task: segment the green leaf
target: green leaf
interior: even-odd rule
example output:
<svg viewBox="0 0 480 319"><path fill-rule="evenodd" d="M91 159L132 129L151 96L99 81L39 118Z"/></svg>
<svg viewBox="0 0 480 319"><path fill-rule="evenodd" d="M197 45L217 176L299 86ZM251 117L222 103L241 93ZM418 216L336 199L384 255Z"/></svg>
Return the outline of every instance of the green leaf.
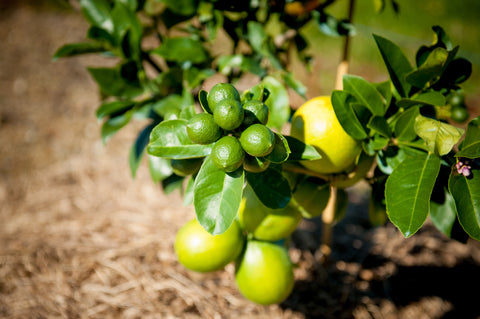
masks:
<svg viewBox="0 0 480 319"><path fill-rule="evenodd" d="M112 20L110 13L111 9L109 2L106 0L80 0L80 5L83 13L86 18L91 24L101 28L111 33L114 28Z"/></svg>
<svg viewBox="0 0 480 319"><path fill-rule="evenodd" d="M449 237L451 237L451 232L454 224L457 218L457 216L454 199L450 193L446 191L445 201L441 204L431 200L430 213L430 217L434 225L443 233Z"/></svg>
<svg viewBox="0 0 480 319"><path fill-rule="evenodd" d="M151 53L156 54L163 57L168 61L183 63L188 61L195 64L206 62L209 58L207 51L203 48L202 42L196 39L185 37L177 37L175 38L166 38L162 44L162 45L151 51Z"/></svg>
<svg viewBox="0 0 480 319"><path fill-rule="evenodd" d="M218 68L220 72L227 75L232 73L232 72L236 67L242 71L250 72L263 78L266 74L266 70L261 66L260 61L257 60L241 54L234 55L229 55L221 56L218 60Z"/></svg>
<svg viewBox="0 0 480 319"><path fill-rule="evenodd" d="M332 92L331 98L333 107L336 115L340 123L345 131L351 136L355 139L360 140L367 138L368 136L349 102L353 97L351 94L345 91L340 91L336 90Z"/></svg>
<svg viewBox="0 0 480 319"><path fill-rule="evenodd" d="M143 89L139 83L131 82L122 77L121 69L118 67L113 68L88 68L88 70L91 74L99 86L101 91L105 94L111 96L116 96L121 97L132 98L137 96L143 93Z"/></svg>
<svg viewBox="0 0 480 319"><path fill-rule="evenodd" d="M263 79L261 83L270 93L270 94L265 102L269 109L270 113L269 119L266 125L280 130L283 126L288 120L290 116L290 109L289 98L288 93L284 86L277 80L270 76L268 76Z"/></svg>
<svg viewBox="0 0 480 319"><path fill-rule="evenodd" d="M417 136L414 128L415 122L416 117L420 114L419 107L412 107L401 113L395 125L394 130L396 136L398 140L405 141L410 141L414 140Z"/></svg>
<svg viewBox="0 0 480 319"><path fill-rule="evenodd" d="M153 109L155 112L166 120L177 119L180 117L180 114L183 109L193 104L193 99L192 101L191 96L187 96L175 94L172 94L162 99L157 101L153 105Z"/></svg>
<svg viewBox="0 0 480 319"><path fill-rule="evenodd" d="M289 146L288 142L284 136L278 133L274 132L275 138L274 148L273 149L271 153L266 156L266 160L267 159L273 163L280 163L284 162L288 159L291 152Z"/></svg>
<svg viewBox="0 0 480 319"><path fill-rule="evenodd" d="M284 136L288 143L291 152L288 158L288 161L315 160L320 159L323 157L319 154L315 147L308 145L297 139L293 137L289 136Z"/></svg>
<svg viewBox="0 0 480 319"><path fill-rule="evenodd" d="M229 228L236 216L240 206L244 181L244 172L242 168L232 173L228 174L221 170L214 164L209 155L202 165L194 183L194 205L198 221L210 234L220 234L224 232Z"/></svg>
<svg viewBox="0 0 480 319"><path fill-rule="evenodd" d="M208 92L202 89L202 90L199 91L199 102L201 106L204 111L211 114L213 113L209 107L208 104L207 95L208 97Z"/></svg>
<svg viewBox="0 0 480 319"><path fill-rule="evenodd" d="M96 116L98 120L102 120L103 118L112 116L113 117L116 115L121 114L130 109L135 105L135 101L124 100L126 101L118 101L108 102L103 104L98 108L96 112Z"/></svg>
<svg viewBox="0 0 480 319"><path fill-rule="evenodd" d="M383 81L385 82L377 83L373 83L377 90L381 95L383 98L383 104L388 108L389 104L390 105L393 93L392 92L392 86L390 81Z"/></svg>
<svg viewBox="0 0 480 319"><path fill-rule="evenodd" d="M374 136L366 141L363 141L362 146L365 152L366 153L371 156L375 155L376 151L382 150L384 148L388 145L389 139L389 138L382 136L378 134L375 134Z"/></svg>
<svg viewBox="0 0 480 319"><path fill-rule="evenodd" d="M273 209L277 209L284 208L290 200L291 196L291 189L288 180L283 176L281 172L275 169L271 165L268 169L259 173L254 173L246 172L246 177L248 182L261 202L266 206Z"/></svg>
<svg viewBox="0 0 480 319"><path fill-rule="evenodd" d="M439 92L432 91L420 94L414 97L400 99L397 103L397 107L408 108L415 105L424 105L439 106L443 106L447 103L444 95Z"/></svg>
<svg viewBox="0 0 480 319"><path fill-rule="evenodd" d="M384 150L380 150L377 154L377 162L378 166L382 172L388 175L392 174L392 173L396 168L399 165L408 157L413 157L418 156L425 153L425 152L410 148L411 147L402 147L400 148L396 146L391 146Z"/></svg>
<svg viewBox="0 0 480 319"><path fill-rule="evenodd" d="M306 99L306 93L307 89L303 84L303 83L299 81L294 78L292 72L288 72L283 75L283 78L288 87L292 89L298 94L305 99Z"/></svg>
<svg viewBox="0 0 480 319"><path fill-rule="evenodd" d="M187 206L193 203L194 193L194 182L195 180L193 176L190 176L185 187L183 201L183 205L186 206Z"/></svg>
<svg viewBox="0 0 480 319"><path fill-rule="evenodd" d="M424 140L429 151L441 156L448 154L452 149L455 144L459 141L463 134L464 130L443 122L425 117L421 115L418 115L415 120L414 127L416 134Z"/></svg>
<svg viewBox="0 0 480 319"><path fill-rule="evenodd" d="M171 10L175 13L181 15L186 16L190 16L195 14L197 9L198 1L196 0L160 0L160 2L162 2Z"/></svg>
<svg viewBox="0 0 480 319"><path fill-rule="evenodd" d="M168 177L173 174L173 171L170 164L170 160L158 157L152 155L148 155L148 164L151 177L154 183L158 183L158 182L162 181Z"/></svg>
<svg viewBox="0 0 480 319"><path fill-rule="evenodd" d="M471 159L480 157L480 116L469 122L465 136L465 138L460 145L460 151L454 156L458 157L462 157L471 158Z"/></svg>
<svg viewBox="0 0 480 319"><path fill-rule="evenodd" d="M449 53L445 48L438 47L433 50L428 56L425 62L417 69L407 74L406 78L407 82L418 88L422 88L429 82L437 80L442 73L445 65L449 57Z"/></svg>
<svg viewBox="0 0 480 319"><path fill-rule="evenodd" d="M361 77L347 74L343 76L343 84L344 90L349 92L357 98L358 102L365 106L370 110L372 114L380 116L384 115L386 109L381 95L374 86Z"/></svg>
<svg viewBox="0 0 480 319"><path fill-rule="evenodd" d="M111 13L114 26L114 33L117 44L121 44L125 57L132 57L137 60L140 58L140 47L142 35L142 26L135 12L130 10L124 3L116 2L114 7Z"/></svg>
<svg viewBox="0 0 480 319"><path fill-rule="evenodd" d="M103 143L105 143L116 133L127 124L131 120L133 113L131 110L120 115L113 117L110 118L102 124L101 133Z"/></svg>
<svg viewBox="0 0 480 319"><path fill-rule="evenodd" d="M406 75L412 71L412 67L410 63L401 50L398 46L389 40L378 35L374 35L375 40L379 49L388 71L392 82L400 95L403 97L407 97L410 90L411 86L406 80Z"/></svg>
<svg viewBox="0 0 480 319"><path fill-rule="evenodd" d="M439 157L431 153L427 154L423 153L413 157L408 157L399 165L395 169L387 179L385 192L387 212L389 218L396 227L402 232L405 237L409 237L415 233L424 223L430 211L430 199L438 172L439 173L441 161Z"/></svg>
<svg viewBox="0 0 480 319"><path fill-rule="evenodd" d="M161 181L161 185L164 193L168 195L177 189L179 189L179 190L182 195L183 191L183 187L182 189L183 183L185 178L174 174L166 178Z"/></svg>
<svg viewBox="0 0 480 319"><path fill-rule="evenodd" d="M151 132L156 125L157 124L150 124L143 129L139 134L137 138L133 144L130 150L129 159L130 168L131 172L133 178L135 178L137 169L138 169L139 165L144 153L144 151L149 142L149 137Z"/></svg>
<svg viewBox="0 0 480 319"><path fill-rule="evenodd" d="M106 50L103 44L95 42L87 42L83 43L77 43L67 44L59 48L53 56L53 61L63 57L69 57L82 54L102 52L106 51Z"/></svg>
<svg viewBox="0 0 480 319"><path fill-rule="evenodd" d="M196 144L191 141L187 134L186 126L187 122L186 120L177 119L173 120L164 121L156 126L152 131L150 137L150 143L147 147L147 152L151 155L173 159L180 159L204 157L210 154L213 144L205 145Z"/></svg>
<svg viewBox="0 0 480 319"><path fill-rule="evenodd" d="M392 135L392 131L387 121L384 117L380 116L373 116L367 125L367 127L385 137L391 137Z"/></svg>
<svg viewBox="0 0 480 319"><path fill-rule="evenodd" d="M195 67L192 66L184 70L184 72L183 77L186 82L186 88L191 90L195 88L200 85L203 81L212 76L215 74L215 71L211 69L199 69Z"/></svg>
<svg viewBox="0 0 480 319"><path fill-rule="evenodd" d="M480 240L480 170L474 169L470 177L465 177L464 175L458 174L453 169L448 184L450 193L452 194L455 201L455 204L459 221L466 233L476 240Z"/></svg>

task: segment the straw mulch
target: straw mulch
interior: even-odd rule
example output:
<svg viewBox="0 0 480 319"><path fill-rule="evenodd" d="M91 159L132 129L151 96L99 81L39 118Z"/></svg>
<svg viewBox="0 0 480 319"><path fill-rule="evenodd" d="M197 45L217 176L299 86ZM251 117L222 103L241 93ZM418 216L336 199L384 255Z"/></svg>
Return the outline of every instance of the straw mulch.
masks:
<svg viewBox="0 0 480 319"><path fill-rule="evenodd" d="M480 247L474 241L464 245L448 240L429 226L412 238L405 240L392 225L373 230L366 221L365 195L362 188L351 191L352 201L346 221L337 226L332 264L326 268L319 265L317 222L304 221L292 239L291 257L296 264L296 285L290 298L280 305L258 306L245 300L235 288L233 264L218 273L200 275L186 271L176 260L173 249L174 236L179 227L194 215L192 208L183 206L179 194L164 195L158 186L153 184L143 164L135 180L130 177L127 159L129 146L142 124L137 123L118 134L106 146L100 142L99 125L95 120L94 112L99 102L96 87L84 67L104 63L93 56L51 62L52 53L63 43L83 40L87 26L78 13L44 6L40 1L25 2L18 1L0 4L0 37L3 43L0 53L0 155L0 318L438 318L449 315L459 318L474 318L480 315L474 299L464 289L479 285Z"/></svg>

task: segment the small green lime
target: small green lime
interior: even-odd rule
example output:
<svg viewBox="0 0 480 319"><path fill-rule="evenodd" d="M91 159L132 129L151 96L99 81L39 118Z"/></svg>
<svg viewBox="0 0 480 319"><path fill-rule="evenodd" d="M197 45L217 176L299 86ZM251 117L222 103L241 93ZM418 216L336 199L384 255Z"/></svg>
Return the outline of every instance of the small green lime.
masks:
<svg viewBox="0 0 480 319"><path fill-rule="evenodd" d="M269 160L252 156L251 156L247 154L244 161L243 166L245 170L249 172L258 173L266 170L269 166L271 162Z"/></svg>
<svg viewBox="0 0 480 319"><path fill-rule="evenodd" d="M447 95L447 104L453 106L455 106L460 105L464 103L464 97L462 93L457 91L450 91L452 92Z"/></svg>
<svg viewBox="0 0 480 319"><path fill-rule="evenodd" d="M245 102L243 106L245 115L244 117L243 124L246 127L256 123L267 124L269 116L269 110L266 104L261 101L257 100L252 100Z"/></svg>
<svg viewBox="0 0 480 319"><path fill-rule="evenodd" d="M239 168L243 163L245 157L245 153L243 150L239 141L236 137L232 136L225 136L218 140L215 144L212 149L211 154L212 161L221 169L227 172L232 172Z"/></svg>
<svg viewBox="0 0 480 319"><path fill-rule="evenodd" d="M459 105L452 105L451 110L451 117L455 122L459 123L463 123L469 119L469 113L465 106L466 105L461 104Z"/></svg>
<svg viewBox="0 0 480 319"><path fill-rule="evenodd" d="M221 101L225 99L231 99L240 101L240 95L234 86L228 83L219 83L214 85L208 94L207 97L208 106L213 113L217 104Z"/></svg>
<svg viewBox="0 0 480 319"><path fill-rule="evenodd" d="M200 113L193 116L189 121L187 125L187 133L189 137L194 143L201 144L208 144L212 143L216 141L222 136L222 132L220 128L216 123L212 115L208 113Z"/></svg>
<svg viewBox="0 0 480 319"><path fill-rule="evenodd" d="M233 130L237 128L241 125L244 118L244 111L240 101L232 99L225 99L217 103L213 115L214 119L218 126L226 130Z"/></svg>
<svg viewBox="0 0 480 319"><path fill-rule="evenodd" d="M170 163L173 171L176 175L181 176L186 176L194 174L199 170L203 162L203 158L192 158L190 159L172 159Z"/></svg>
<svg viewBox="0 0 480 319"><path fill-rule="evenodd" d="M248 154L253 156L260 157L266 156L272 152L274 145L275 139L275 135L269 128L264 125L260 124L253 124L243 131L240 137L240 142L243 148Z"/></svg>

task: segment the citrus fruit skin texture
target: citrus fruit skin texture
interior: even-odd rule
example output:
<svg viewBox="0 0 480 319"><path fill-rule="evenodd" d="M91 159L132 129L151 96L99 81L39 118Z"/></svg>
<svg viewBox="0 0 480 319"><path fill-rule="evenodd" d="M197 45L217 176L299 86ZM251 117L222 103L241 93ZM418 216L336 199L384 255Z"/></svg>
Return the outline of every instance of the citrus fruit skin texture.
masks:
<svg viewBox="0 0 480 319"><path fill-rule="evenodd" d="M203 162L203 158L192 158L190 159L172 159L170 162L173 171L176 175L181 176L186 176L194 174L199 170Z"/></svg>
<svg viewBox="0 0 480 319"><path fill-rule="evenodd" d="M224 136L215 143L212 149L211 153L211 157L214 164L221 169L227 172L232 172L239 168L243 163L245 156L245 152L244 152L238 139L233 136Z"/></svg>
<svg viewBox="0 0 480 319"><path fill-rule="evenodd" d="M242 229L252 234L254 238L267 241L275 241L286 238L294 232L302 218L301 212L289 205L281 209L271 209L263 205L257 197L251 187L247 186L244 191L238 214L238 221Z"/></svg>
<svg viewBox="0 0 480 319"><path fill-rule="evenodd" d="M187 134L191 140L195 143L200 144L209 144L214 142L220 138L222 134L220 127L216 123L212 115L207 113L200 113L195 115L191 118L187 124Z"/></svg>
<svg viewBox="0 0 480 319"><path fill-rule="evenodd" d="M224 99L216 104L213 114L214 119L218 126L226 130L233 130L237 128L242 124L244 117L244 110L242 106L241 102L233 99Z"/></svg>
<svg viewBox="0 0 480 319"><path fill-rule="evenodd" d="M232 85L228 83L218 83L212 87L207 96L207 101L209 108L213 113L217 104L221 101L225 99L231 99L235 100L240 101L240 95L236 88Z"/></svg>
<svg viewBox="0 0 480 319"><path fill-rule="evenodd" d="M329 96L322 96L311 99L304 104L297 110L292 118L291 135L307 144L314 146L321 155L321 159L317 160L301 162L306 168L318 173L327 174L339 173L344 171L351 167L361 150L361 144L347 134L340 124L336 116Z"/></svg>
<svg viewBox="0 0 480 319"><path fill-rule="evenodd" d="M261 157L266 156L271 153L274 147L275 137L274 133L266 126L262 124L253 124L243 131L240 137L240 142L243 148L248 154L252 156Z"/></svg>
<svg viewBox="0 0 480 319"><path fill-rule="evenodd" d="M287 298L293 289L294 279L292 264L287 251L284 247L272 243L253 240L248 240L245 251L241 258L236 264L235 277L238 289L244 297L256 303L264 305L268 305L282 302Z"/></svg>
<svg viewBox="0 0 480 319"><path fill-rule="evenodd" d="M199 272L210 272L219 270L223 268L229 263L235 260L242 252L245 240L241 229L236 221L233 222L229 229L222 234L218 235L212 235L203 228L195 218L183 225L177 233L174 247L179 261L185 268Z"/></svg>

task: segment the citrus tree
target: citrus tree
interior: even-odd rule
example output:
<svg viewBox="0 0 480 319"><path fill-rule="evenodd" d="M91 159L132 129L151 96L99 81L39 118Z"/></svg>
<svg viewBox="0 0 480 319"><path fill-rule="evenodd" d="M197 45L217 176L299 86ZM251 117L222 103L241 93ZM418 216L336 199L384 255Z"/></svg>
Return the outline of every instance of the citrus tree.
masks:
<svg viewBox="0 0 480 319"><path fill-rule="evenodd" d="M407 238L418 231L429 216L437 228L449 237L480 239L480 118L469 120L460 85L470 76L472 68L470 61L457 56L458 49L440 26L432 27L435 41L418 49L412 65L399 46L383 36L373 35L386 68L387 82L371 83L357 75L347 74L348 40L354 28L351 22L354 1L350 0L349 19L339 19L325 12L334 0L281 1L173 0L79 0L80 7L90 25L85 42L68 44L58 49L53 59L95 53L115 59L116 66L88 68L100 90L102 101L95 114L102 121L101 134L104 143L133 119L145 121L145 127L131 145L129 161L132 175L136 172L145 155L153 181L161 184L166 194L180 188L185 204L193 204L197 216L178 232L175 247L180 263L195 271L216 271L235 260L237 286L247 298L262 304L279 303L288 296L293 286L293 273L285 239L293 232L302 218L323 218L323 252L328 257L332 225L344 216L348 199L346 188L365 180L371 188L369 215L373 225L383 225L388 218ZM306 87L292 75L290 64L293 56L309 68L311 57L306 54L308 43L300 31L307 23L327 34L338 36L345 41L344 59L339 68L337 88L328 96L319 96L306 102L297 111L290 108L289 89L306 98ZM207 91L203 83L218 73L225 79ZM236 84L248 74L252 82L248 89L239 90ZM268 282L260 292L252 288L259 279ZM382 9L386 1L374 1L378 9ZM397 2L388 1L397 10ZM462 130L456 123L465 123Z"/></svg>

